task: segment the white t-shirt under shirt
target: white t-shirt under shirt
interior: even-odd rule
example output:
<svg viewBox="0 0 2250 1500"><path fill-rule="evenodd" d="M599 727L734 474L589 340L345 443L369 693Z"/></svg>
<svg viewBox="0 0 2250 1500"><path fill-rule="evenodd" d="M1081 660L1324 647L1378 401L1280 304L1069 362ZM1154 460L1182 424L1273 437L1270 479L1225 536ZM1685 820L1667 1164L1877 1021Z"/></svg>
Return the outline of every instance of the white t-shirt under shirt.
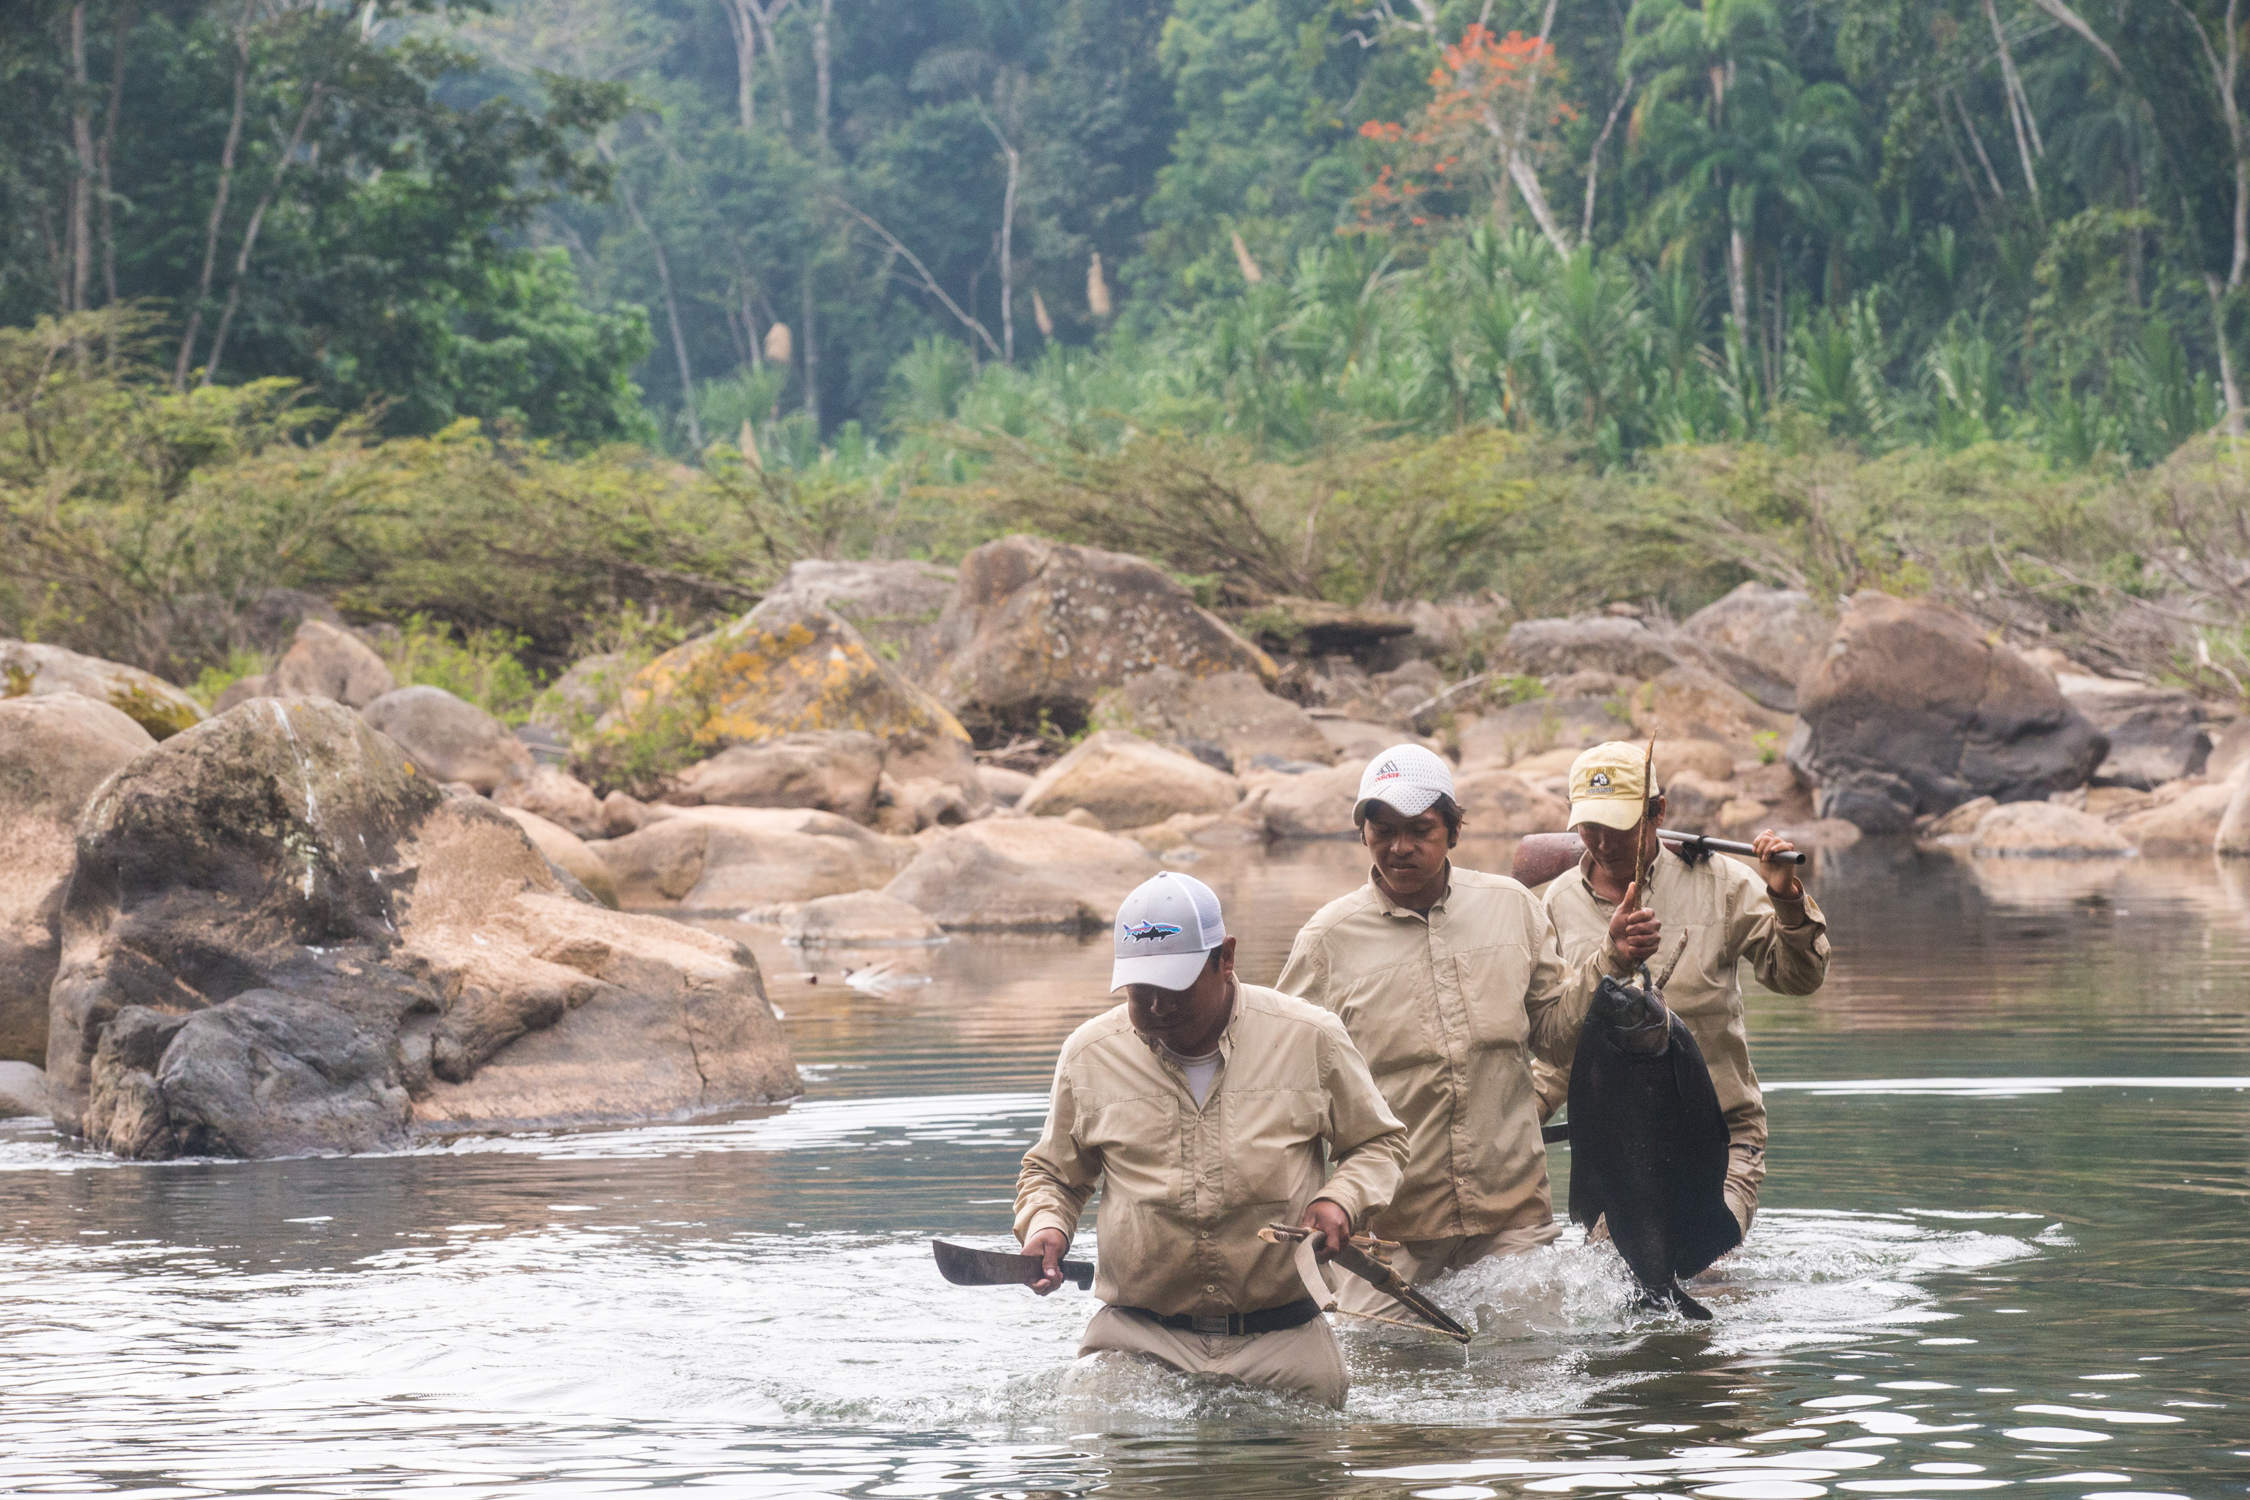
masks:
<svg viewBox="0 0 2250 1500"><path fill-rule="evenodd" d="M1203 1107L1214 1082L1221 1058L1219 1050L1215 1049L1203 1056L1191 1058L1181 1056L1167 1047L1160 1047L1161 1054L1182 1070L1198 1109Z"/></svg>

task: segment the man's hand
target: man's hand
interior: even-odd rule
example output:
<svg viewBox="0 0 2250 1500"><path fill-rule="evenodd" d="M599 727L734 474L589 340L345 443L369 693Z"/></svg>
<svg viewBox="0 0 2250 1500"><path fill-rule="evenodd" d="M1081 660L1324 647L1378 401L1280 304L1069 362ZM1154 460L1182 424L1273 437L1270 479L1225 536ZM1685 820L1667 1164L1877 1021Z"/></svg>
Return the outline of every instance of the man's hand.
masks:
<svg viewBox="0 0 2250 1500"><path fill-rule="evenodd" d="M1307 1208L1300 1220L1300 1226L1315 1233L1316 1260L1324 1262L1336 1251L1344 1247L1351 1234L1351 1219L1341 1206L1328 1199L1315 1199Z"/></svg>
<svg viewBox="0 0 2250 1500"><path fill-rule="evenodd" d="M1760 862L1760 871L1772 896L1781 900L1802 901L1804 892L1796 873L1796 866L1775 861L1773 855L1793 851L1794 845L1770 828L1760 832L1753 842L1753 848Z"/></svg>
<svg viewBox="0 0 2250 1500"><path fill-rule="evenodd" d="M1023 1244L1024 1254L1040 1256L1044 1273L1039 1280L1031 1284L1033 1291L1042 1296L1048 1295L1064 1283L1060 1262L1068 1247L1068 1240L1060 1231L1047 1227L1032 1234Z"/></svg>
<svg viewBox="0 0 2250 1500"><path fill-rule="evenodd" d="M1661 925L1652 910L1636 906L1639 889L1637 882L1629 885L1609 924L1608 933L1609 948L1621 967L1628 969L1641 965L1657 952L1661 941Z"/></svg>

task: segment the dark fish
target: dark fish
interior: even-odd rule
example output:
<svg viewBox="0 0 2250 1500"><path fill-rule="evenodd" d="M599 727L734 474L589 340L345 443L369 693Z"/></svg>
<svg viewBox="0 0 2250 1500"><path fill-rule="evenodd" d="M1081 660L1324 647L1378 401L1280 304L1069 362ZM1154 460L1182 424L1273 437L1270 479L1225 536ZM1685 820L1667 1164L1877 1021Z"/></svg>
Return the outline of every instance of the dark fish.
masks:
<svg viewBox="0 0 2250 1500"><path fill-rule="evenodd" d="M1685 1024L1662 1005L1660 995L1604 977L1588 1010L1577 1047L1568 1092L1569 1139L1572 1150L1569 1216L1589 1229L1606 1213L1610 1236L1644 1291L1643 1306L1672 1306L1690 1319L1707 1320L1712 1315L1677 1283L1700 1272L1742 1240L1740 1228L1722 1196L1730 1150L1723 1116L1705 1061Z"/></svg>

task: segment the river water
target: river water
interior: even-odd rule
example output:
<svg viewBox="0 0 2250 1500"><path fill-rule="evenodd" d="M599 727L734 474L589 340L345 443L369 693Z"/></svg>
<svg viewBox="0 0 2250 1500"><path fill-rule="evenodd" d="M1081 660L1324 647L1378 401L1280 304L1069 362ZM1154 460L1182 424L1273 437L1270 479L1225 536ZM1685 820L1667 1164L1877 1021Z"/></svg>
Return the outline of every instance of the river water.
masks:
<svg viewBox="0 0 2250 1500"><path fill-rule="evenodd" d="M2043 1498L2243 1495L2250 1478L2250 870L2201 862L1968 867L1865 844L1817 870L1837 953L1827 988L1806 1000L1752 995L1749 1019L1774 1131L1763 1211L1749 1242L1696 1288L1714 1323L1636 1312L1616 1256L1569 1227L1556 1247L1457 1276L1435 1295L1484 1330L1468 1348L1345 1332L1353 1389L1345 1412L1072 1356L1089 1298L945 1286L928 1259L932 1233L1004 1242L1017 1160L1038 1129L1055 1050L1074 1024L1105 1006L1106 944L961 939L933 952L804 957L761 928L733 928L758 950L808 1080L803 1101L719 1122L455 1143L384 1158L123 1166L73 1150L35 1122L0 1129L0 1491L155 1496L629 1491L689 1485L748 1495L1035 1497L1092 1494L1410 1496L1440 1500L1560 1493L1752 1500L2010 1491ZM1206 857L1193 868L1222 892L1250 980L1270 982L1302 917L1361 876L1353 848L1322 844ZM1464 848L1463 863L1505 868L1503 850ZM1551 1157L1563 1202L1569 1155Z"/></svg>

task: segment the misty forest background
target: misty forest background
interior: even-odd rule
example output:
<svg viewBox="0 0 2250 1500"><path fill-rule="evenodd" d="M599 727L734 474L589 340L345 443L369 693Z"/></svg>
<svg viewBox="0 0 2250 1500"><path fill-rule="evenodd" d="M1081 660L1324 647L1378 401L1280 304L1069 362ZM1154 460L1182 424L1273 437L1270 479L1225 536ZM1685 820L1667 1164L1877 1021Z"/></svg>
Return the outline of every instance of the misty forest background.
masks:
<svg viewBox="0 0 2250 1500"><path fill-rule="evenodd" d="M1684 613L1749 577L1835 595L1865 586L1928 592L2099 665L2240 698L2250 665L2250 494L2236 447L2250 334L2250 135L2243 122L2240 0L645 0L641 0L74 0L17 0L0 41L0 629L151 667L208 695L261 664L257 602L276 586L312 590L391 632L416 671L520 719L545 679L591 651L651 652L748 603L801 556L952 557L1020 528L1150 555L1216 607L1284 642L1306 599L1358 604L1476 595L1508 619L1623 602Z"/></svg>

